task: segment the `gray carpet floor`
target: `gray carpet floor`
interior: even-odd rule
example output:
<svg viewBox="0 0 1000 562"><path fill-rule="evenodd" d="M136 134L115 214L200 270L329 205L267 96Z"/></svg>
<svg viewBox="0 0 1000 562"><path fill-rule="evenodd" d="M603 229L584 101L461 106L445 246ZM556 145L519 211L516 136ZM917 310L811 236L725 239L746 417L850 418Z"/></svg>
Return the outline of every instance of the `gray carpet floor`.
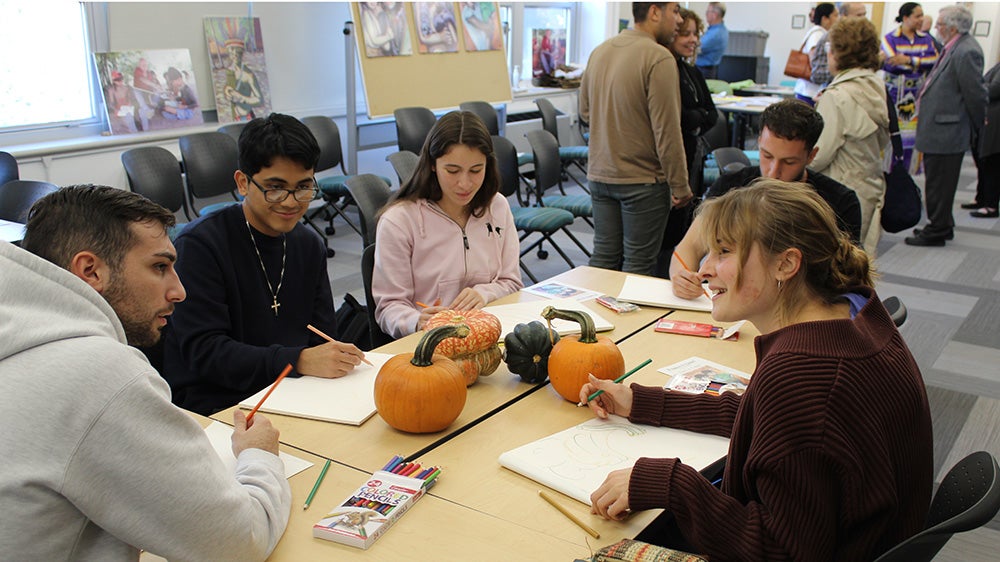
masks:
<svg viewBox="0 0 1000 562"><path fill-rule="evenodd" d="M955 205L956 239L943 248L919 248L906 246L902 239L909 233L883 234L875 264L880 274L877 290L882 299L896 295L906 304L909 315L901 331L922 370L933 415L936 482L940 480L950 467L967 454L984 449L1000 458L1000 219L976 219L957 206L974 198L977 171L970 157L966 157ZM363 301L363 292L360 270L361 238L340 219L334 221L336 232L328 241L337 254L327 262L337 305L348 291ZM1000 550L1000 516L982 528L953 537L936 559L944 561L997 561ZM569 266L553 251L544 261L532 254L524 260L540 280L567 270ZM359 156L359 170L397 177L383 158L395 149L367 150ZM557 233L557 241L577 265L586 265L587 259L570 240ZM589 248L592 244L592 229L579 219L570 229ZM566 189L573 194L583 192L570 181Z"/></svg>

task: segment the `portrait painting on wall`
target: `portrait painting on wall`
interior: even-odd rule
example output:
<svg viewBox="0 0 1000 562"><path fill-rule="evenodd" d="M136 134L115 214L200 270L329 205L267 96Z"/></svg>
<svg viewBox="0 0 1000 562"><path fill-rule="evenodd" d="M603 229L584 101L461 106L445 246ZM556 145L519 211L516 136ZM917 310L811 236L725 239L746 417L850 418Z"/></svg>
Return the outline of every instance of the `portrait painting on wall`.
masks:
<svg viewBox="0 0 1000 562"><path fill-rule="evenodd" d="M497 2L461 2L461 14L465 38L465 47L467 51L503 50L503 38Z"/></svg>
<svg viewBox="0 0 1000 562"><path fill-rule="evenodd" d="M271 111L271 102L260 23L259 18L233 17L206 17L203 22L211 68L211 74L219 123L248 121L256 117L266 117Z"/></svg>
<svg viewBox="0 0 1000 562"><path fill-rule="evenodd" d="M189 49L172 49L168 50L136 50L98 53L94 54L96 69L100 82L112 135L135 133L145 131L177 128L204 124L202 110L199 103Z"/></svg>
<svg viewBox="0 0 1000 562"><path fill-rule="evenodd" d="M420 53L445 53L458 51L459 39L454 6L453 2L417 2L413 4L418 40L418 48Z"/></svg>
<svg viewBox="0 0 1000 562"><path fill-rule="evenodd" d="M366 56L372 58L390 56L412 55L412 46L409 31L410 27L406 10L406 4L401 2L358 2Z"/></svg>
<svg viewBox="0 0 1000 562"><path fill-rule="evenodd" d="M532 29L532 47L533 77L538 77L544 75L553 75L554 71L561 65L566 65L566 29Z"/></svg>

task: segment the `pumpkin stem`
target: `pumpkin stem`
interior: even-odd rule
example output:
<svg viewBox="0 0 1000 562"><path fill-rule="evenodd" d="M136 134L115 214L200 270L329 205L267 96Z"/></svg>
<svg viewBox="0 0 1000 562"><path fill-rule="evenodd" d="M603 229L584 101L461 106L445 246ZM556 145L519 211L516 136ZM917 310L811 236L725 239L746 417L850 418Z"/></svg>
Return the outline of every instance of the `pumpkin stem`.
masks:
<svg viewBox="0 0 1000 562"><path fill-rule="evenodd" d="M452 337L464 338L468 336L470 332L470 328L464 324L457 325L447 325L438 327L426 332L416 347L413 358L410 361L412 365L419 367L427 367L433 364L432 358L435 350L439 343L445 339Z"/></svg>
<svg viewBox="0 0 1000 562"><path fill-rule="evenodd" d="M581 311L557 309L551 306L547 306L541 313L542 317L550 321L555 318L576 322L581 326L581 334L578 341L582 343L597 343L596 329L592 318L587 314Z"/></svg>

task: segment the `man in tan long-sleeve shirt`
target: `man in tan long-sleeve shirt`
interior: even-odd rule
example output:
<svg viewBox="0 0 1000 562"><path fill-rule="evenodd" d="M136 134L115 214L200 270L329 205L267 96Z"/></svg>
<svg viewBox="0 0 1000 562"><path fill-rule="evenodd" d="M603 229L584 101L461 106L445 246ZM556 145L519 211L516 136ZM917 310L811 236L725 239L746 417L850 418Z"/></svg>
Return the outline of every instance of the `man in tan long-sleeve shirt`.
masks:
<svg viewBox="0 0 1000 562"><path fill-rule="evenodd" d="M678 2L662 3L632 3L635 26L604 42L593 51L582 79L580 94L580 116L591 126L588 178L592 195L595 226L594 251L590 262L592 266L644 274L652 273L671 205L682 206L692 199L681 133L680 118L681 107L676 60L664 46L670 43L681 20Z"/></svg>

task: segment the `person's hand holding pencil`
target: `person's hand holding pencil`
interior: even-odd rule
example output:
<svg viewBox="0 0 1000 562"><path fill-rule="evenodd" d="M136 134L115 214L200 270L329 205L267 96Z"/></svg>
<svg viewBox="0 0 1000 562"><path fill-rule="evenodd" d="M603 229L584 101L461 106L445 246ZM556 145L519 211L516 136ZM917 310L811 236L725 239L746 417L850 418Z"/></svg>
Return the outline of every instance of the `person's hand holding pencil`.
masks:
<svg viewBox="0 0 1000 562"><path fill-rule="evenodd" d="M337 341L314 326L308 324L307 328L327 341L327 343L303 349L296 364L296 370L300 374L325 378L338 378L346 375L362 362L372 365L364 356L363 352L354 345Z"/></svg>
<svg viewBox="0 0 1000 562"><path fill-rule="evenodd" d="M233 455L238 457L242 451L253 448L260 449L278 455L278 444L279 432L264 415L256 415L249 419L242 410L236 409L233 416L234 422L234 429L231 439Z"/></svg>
<svg viewBox="0 0 1000 562"><path fill-rule="evenodd" d="M625 379L652 362L652 359L647 359L638 365L612 381L600 379L590 374L588 383L584 384L580 392L580 401L577 406L588 405L600 419L604 419L612 414L627 418L630 413L633 399L633 393L627 385L621 384Z"/></svg>
<svg viewBox="0 0 1000 562"><path fill-rule="evenodd" d="M699 274L695 271L691 270L677 251L674 251L673 258L681 267L680 271L674 271L671 280L673 290L676 296L687 299L693 299L697 298L703 294L711 300L711 296L702 284L702 280Z"/></svg>
<svg viewBox="0 0 1000 562"><path fill-rule="evenodd" d="M427 321L436 313L446 309L445 307L441 306L440 298L429 305L416 300L416 304L421 308L415 328L417 331L422 330Z"/></svg>

